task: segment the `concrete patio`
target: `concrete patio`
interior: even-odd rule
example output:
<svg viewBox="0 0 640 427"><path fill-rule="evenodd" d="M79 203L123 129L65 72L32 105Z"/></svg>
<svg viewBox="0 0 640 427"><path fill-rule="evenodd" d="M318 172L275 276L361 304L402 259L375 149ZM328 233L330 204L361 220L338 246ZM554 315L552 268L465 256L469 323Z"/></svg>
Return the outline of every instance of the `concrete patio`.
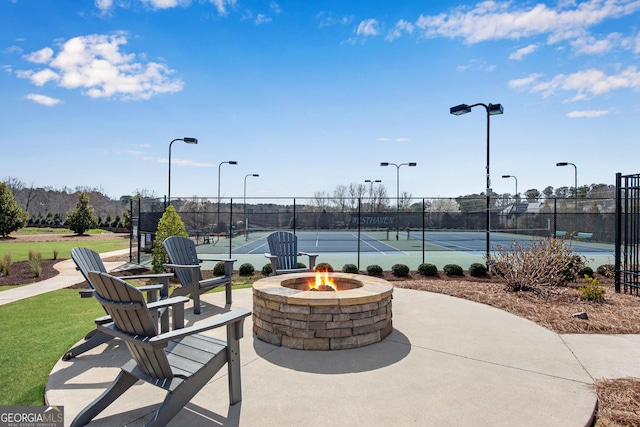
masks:
<svg viewBox="0 0 640 427"><path fill-rule="evenodd" d="M301 351L267 344L253 337L250 317L244 324L245 335L241 342L242 381L243 401L229 407L226 368L216 375L170 424L177 426L380 426L581 426L590 425L596 406L593 378L639 376L640 341L637 336L558 335L529 321L491 307L443 295L395 288L393 304L393 332L381 342L360 348L336 351ZM51 373L46 390L47 404L64 406L66 425L114 379L120 366L131 357L120 341L114 340L70 361L59 361ZM98 416L90 426L142 426L164 398L164 391L140 382ZM195 317L187 305L187 325L202 321L224 310L224 293L209 293L203 296L203 313ZM252 309L252 289L233 290L233 307ZM214 335L221 337L224 331L216 331Z"/></svg>

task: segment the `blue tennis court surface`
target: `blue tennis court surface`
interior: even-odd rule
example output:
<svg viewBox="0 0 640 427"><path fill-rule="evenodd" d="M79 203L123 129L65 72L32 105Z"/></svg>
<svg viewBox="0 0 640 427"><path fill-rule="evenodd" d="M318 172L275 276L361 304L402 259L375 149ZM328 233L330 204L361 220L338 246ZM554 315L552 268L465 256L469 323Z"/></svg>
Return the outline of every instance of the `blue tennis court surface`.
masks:
<svg viewBox="0 0 640 427"><path fill-rule="evenodd" d="M298 250L302 252L315 253L342 253L365 252L370 252L385 254L402 252L401 250L380 239L384 239L384 236L372 236L362 232L358 240L358 232L317 232L299 231L295 233L298 238ZM240 254L246 254L267 253L269 250L265 235L253 241L251 239L246 243L234 249L233 252Z"/></svg>
<svg viewBox="0 0 640 427"><path fill-rule="evenodd" d="M486 249L486 231L425 231L423 240L423 231L400 231L396 241L396 234L394 230L388 231L374 231L362 232L358 235L358 231L322 231L295 231L298 238L298 250L302 252L315 253L352 253L360 251L361 253L396 254L417 251L454 251L472 254L483 254ZM266 239L268 232L252 233L248 239L242 236L237 237L232 251L237 254L260 254L269 252ZM508 250L514 241L525 247L534 237L516 234L491 231L490 240L491 251L497 251L500 247ZM613 245L576 241L568 242L573 248L574 252L584 254L613 254Z"/></svg>

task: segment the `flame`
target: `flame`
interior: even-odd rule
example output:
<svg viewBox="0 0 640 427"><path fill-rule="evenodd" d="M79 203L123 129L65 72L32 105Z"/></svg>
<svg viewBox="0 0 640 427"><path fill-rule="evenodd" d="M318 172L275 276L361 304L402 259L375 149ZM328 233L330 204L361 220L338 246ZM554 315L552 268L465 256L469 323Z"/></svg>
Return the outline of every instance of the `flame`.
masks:
<svg viewBox="0 0 640 427"><path fill-rule="evenodd" d="M327 269L323 271L316 271L315 276L315 282L310 283L310 290L323 291L338 291L338 288L333 279L329 277L329 273Z"/></svg>

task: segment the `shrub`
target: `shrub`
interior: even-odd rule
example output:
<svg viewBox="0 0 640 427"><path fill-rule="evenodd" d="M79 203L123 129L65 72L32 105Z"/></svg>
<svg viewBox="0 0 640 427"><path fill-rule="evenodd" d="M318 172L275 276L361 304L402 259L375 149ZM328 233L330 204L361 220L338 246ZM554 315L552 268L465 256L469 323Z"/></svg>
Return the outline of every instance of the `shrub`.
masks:
<svg viewBox="0 0 640 427"><path fill-rule="evenodd" d="M29 250L28 259L29 264L35 277L40 277L42 270L42 256L40 252L32 251L34 250Z"/></svg>
<svg viewBox="0 0 640 427"><path fill-rule="evenodd" d="M463 276L464 274L462 267L456 264L448 264L443 267L443 271L448 275L457 276Z"/></svg>
<svg viewBox="0 0 640 427"><path fill-rule="evenodd" d="M98 219L94 213L94 209L90 203L89 195L85 192L80 193L78 202L75 208L67 214L66 220L69 225L69 228L76 234L83 235L86 230L98 227Z"/></svg>
<svg viewBox="0 0 640 427"><path fill-rule="evenodd" d="M408 266L403 264L394 264L391 269L392 270L392 274L397 277L406 277L409 275L409 271L410 271Z"/></svg>
<svg viewBox="0 0 640 427"><path fill-rule="evenodd" d="M472 263L469 268L469 274L474 277L482 277L486 275L487 273L487 269L485 265L480 263Z"/></svg>
<svg viewBox="0 0 640 427"><path fill-rule="evenodd" d="M612 264L605 264L597 267L596 272L601 275L609 278L614 276L615 270L615 266Z"/></svg>
<svg viewBox="0 0 640 427"><path fill-rule="evenodd" d="M272 274L273 271L272 270L271 263L268 263L264 265L261 270L261 274L264 276L268 276Z"/></svg>
<svg viewBox="0 0 640 427"><path fill-rule="evenodd" d="M307 268L307 266L303 263L301 262L297 262L297 268Z"/></svg>
<svg viewBox="0 0 640 427"><path fill-rule="evenodd" d="M323 262L318 264L315 267L315 271L320 271L324 272L325 271L329 272L333 272L334 270L332 266L329 263Z"/></svg>
<svg viewBox="0 0 640 427"><path fill-rule="evenodd" d="M378 265L371 265L366 268L368 275L373 276L382 276L383 274L383 269Z"/></svg>
<svg viewBox="0 0 640 427"><path fill-rule="evenodd" d="M547 238L545 239L535 239L529 242L524 246L517 241L511 243L510 248L499 246L495 254L485 258L492 269L500 274L505 279L507 289L511 291L530 290L541 290L545 287L564 286L570 281L575 279L577 272L584 267L584 258L573 254L573 247L562 239Z"/></svg>
<svg viewBox="0 0 640 427"><path fill-rule="evenodd" d="M584 267L580 269L579 274L581 277L587 276L591 278L594 276L594 272L592 268L588 266L584 266Z"/></svg>
<svg viewBox="0 0 640 427"><path fill-rule="evenodd" d="M438 272L437 266L433 264L427 263L423 263L418 266L418 272L423 275L426 276L437 276Z"/></svg>
<svg viewBox="0 0 640 427"><path fill-rule="evenodd" d="M154 273L162 273L164 269L163 264L170 262L164 249L163 244L164 240L171 236L179 236L188 237L185 225L181 218L176 211L173 205L169 205L166 209L158 223L158 225L153 248L152 264Z"/></svg>
<svg viewBox="0 0 640 427"><path fill-rule="evenodd" d="M59 251L54 249L53 252L53 260L57 260L59 252L57 252Z"/></svg>
<svg viewBox="0 0 640 427"><path fill-rule="evenodd" d="M3 258L0 262L0 269L6 276L10 275L12 262L10 253L6 253Z"/></svg>
<svg viewBox="0 0 640 427"><path fill-rule="evenodd" d="M15 200L12 191L8 186L6 182L0 182L0 237L7 237L10 233L26 226L29 216L28 212L24 211Z"/></svg>
<svg viewBox="0 0 640 427"><path fill-rule="evenodd" d="M359 273L358 267L356 265L352 264L345 264L342 268L342 272L346 273L357 274Z"/></svg>
<svg viewBox="0 0 640 427"><path fill-rule="evenodd" d="M239 268L239 275L242 276L250 276L254 274L255 269L253 265L249 263L243 263Z"/></svg>
<svg viewBox="0 0 640 427"><path fill-rule="evenodd" d="M214 267L213 270L213 275L216 276L224 276L225 272L225 263L223 262L217 262Z"/></svg>
<svg viewBox="0 0 640 427"><path fill-rule="evenodd" d="M578 289L581 293L583 298L590 301L600 302L604 300L604 296L606 291L603 287L599 285L598 279L585 274L584 277L588 284Z"/></svg>

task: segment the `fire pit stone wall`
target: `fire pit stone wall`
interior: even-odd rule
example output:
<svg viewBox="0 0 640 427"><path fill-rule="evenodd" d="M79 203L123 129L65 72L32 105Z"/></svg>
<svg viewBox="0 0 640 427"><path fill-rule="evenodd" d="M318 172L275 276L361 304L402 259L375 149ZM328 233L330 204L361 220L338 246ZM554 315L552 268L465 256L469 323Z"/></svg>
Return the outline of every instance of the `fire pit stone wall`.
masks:
<svg viewBox="0 0 640 427"><path fill-rule="evenodd" d="M253 288L253 331L259 339L274 345L303 350L336 350L360 347L382 341L392 330L392 295L393 287L383 279L367 276L342 273L330 273L332 278L338 282L342 280L350 284L357 283L356 287L340 291L307 291L287 287L286 283L297 283L306 278L313 279L313 273L299 273L280 276L272 276L255 282Z"/></svg>

